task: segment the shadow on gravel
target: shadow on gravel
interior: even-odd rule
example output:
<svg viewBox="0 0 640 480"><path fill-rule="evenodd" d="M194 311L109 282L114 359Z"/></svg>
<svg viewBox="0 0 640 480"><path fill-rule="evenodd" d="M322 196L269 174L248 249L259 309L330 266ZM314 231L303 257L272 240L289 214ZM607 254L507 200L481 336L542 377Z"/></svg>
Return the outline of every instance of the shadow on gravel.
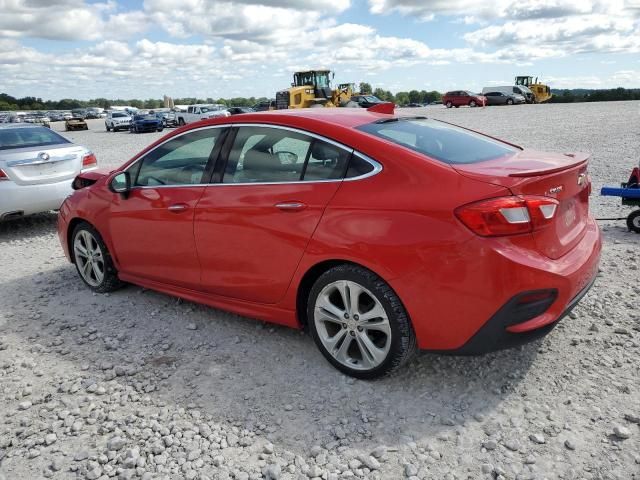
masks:
<svg viewBox="0 0 640 480"><path fill-rule="evenodd" d="M23 218L0 222L0 246L1 244L17 240L26 240L55 232L57 223L57 212L47 212L39 214L27 216Z"/></svg>
<svg viewBox="0 0 640 480"><path fill-rule="evenodd" d="M172 404L196 407L231 425L250 426L262 430L275 442L299 452L306 451L314 444L359 446L363 448L382 443L391 447L408 442L466 441L459 434L463 426L479 422L501 405L525 377L537 354L540 343L480 357L459 357L420 354L395 376L374 382L355 381L334 370L321 356L309 336L297 331L270 325L131 286L108 295L95 295L85 288L71 265L57 267L0 286L0 296L12 300L3 307L5 312L13 314L5 326L8 332L19 336L24 345L43 345L40 361L73 362L79 370L84 364L88 374L98 377L117 366L138 367L138 375L120 378L133 384L137 390Z"/></svg>

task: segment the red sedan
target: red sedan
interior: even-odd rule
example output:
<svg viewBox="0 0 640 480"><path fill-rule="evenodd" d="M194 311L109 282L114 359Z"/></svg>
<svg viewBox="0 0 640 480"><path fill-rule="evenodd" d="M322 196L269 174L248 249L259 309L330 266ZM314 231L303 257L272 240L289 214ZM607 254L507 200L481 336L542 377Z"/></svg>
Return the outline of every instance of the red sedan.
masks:
<svg viewBox="0 0 640 480"><path fill-rule="evenodd" d="M88 287L97 292L109 292L128 282L200 303L292 327L308 329L323 355L338 369L358 378L373 378L389 372L406 362L417 349L475 354L520 344L545 334L572 309L591 286L597 271L601 247L600 231L588 211L590 188L586 155L532 152L466 129L422 117L403 118L361 109L309 109L245 114L191 124L169 134L112 172L88 172L75 179L76 192L61 207L58 228L62 247Z"/></svg>

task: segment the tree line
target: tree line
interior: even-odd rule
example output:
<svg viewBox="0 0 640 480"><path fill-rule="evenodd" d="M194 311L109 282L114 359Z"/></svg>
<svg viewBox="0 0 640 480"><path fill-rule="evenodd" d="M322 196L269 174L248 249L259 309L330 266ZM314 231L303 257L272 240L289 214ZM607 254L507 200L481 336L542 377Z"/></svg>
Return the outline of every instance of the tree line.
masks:
<svg viewBox="0 0 640 480"><path fill-rule="evenodd" d="M67 99L56 101L29 96L20 98L16 98L4 93L0 93L0 111L31 110L68 110L91 107L97 107L108 109L112 106L123 105L144 109L163 108L163 99L113 99L99 98L87 100ZM616 89L574 89L552 90L553 96L549 103L597 102L603 101L640 100L640 89L614 88ZM372 94L383 100L393 102L400 106L412 103L425 104L441 100L442 94L436 91L414 90L406 92L402 91L396 93L380 88L372 88L371 84L363 82L358 85L361 94ZM208 98L200 98L191 97L174 99L175 105L187 105L197 103L217 103L229 106L251 106L257 103L270 100L266 97Z"/></svg>

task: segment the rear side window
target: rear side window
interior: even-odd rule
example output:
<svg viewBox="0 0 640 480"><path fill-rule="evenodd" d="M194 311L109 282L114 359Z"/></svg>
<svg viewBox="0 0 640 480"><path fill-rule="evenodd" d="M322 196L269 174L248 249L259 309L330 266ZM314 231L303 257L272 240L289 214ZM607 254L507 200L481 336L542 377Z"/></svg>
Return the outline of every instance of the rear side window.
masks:
<svg viewBox="0 0 640 480"><path fill-rule="evenodd" d="M517 148L482 135L455 126L429 119L393 119L395 120L372 123L361 126L357 129L392 142L448 164L469 164L493 159L519 152Z"/></svg>
<svg viewBox="0 0 640 480"><path fill-rule="evenodd" d="M222 183L274 183L339 179L343 177L351 152L302 133L283 129L255 126L248 126L239 128L229 155Z"/></svg>
<svg viewBox="0 0 640 480"><path fill-rule="evenodd" d="M5 150L19 148L39 147L71 143L61 136L47 128L43 127L22 127L16 128L0 129L0 150Z"/></svg>

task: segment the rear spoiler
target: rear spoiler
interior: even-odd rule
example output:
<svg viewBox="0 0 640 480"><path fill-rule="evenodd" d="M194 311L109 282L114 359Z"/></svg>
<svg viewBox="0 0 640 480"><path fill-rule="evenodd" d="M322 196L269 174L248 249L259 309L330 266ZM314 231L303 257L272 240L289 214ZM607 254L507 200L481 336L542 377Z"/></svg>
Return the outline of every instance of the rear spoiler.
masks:
<svg viewBox="0 0 640 480"><path fill-rule="evenodd" d="M367 111L384 114L394 114L395 107L395 103L391 102L383 102L367 108Z"/></svg>

